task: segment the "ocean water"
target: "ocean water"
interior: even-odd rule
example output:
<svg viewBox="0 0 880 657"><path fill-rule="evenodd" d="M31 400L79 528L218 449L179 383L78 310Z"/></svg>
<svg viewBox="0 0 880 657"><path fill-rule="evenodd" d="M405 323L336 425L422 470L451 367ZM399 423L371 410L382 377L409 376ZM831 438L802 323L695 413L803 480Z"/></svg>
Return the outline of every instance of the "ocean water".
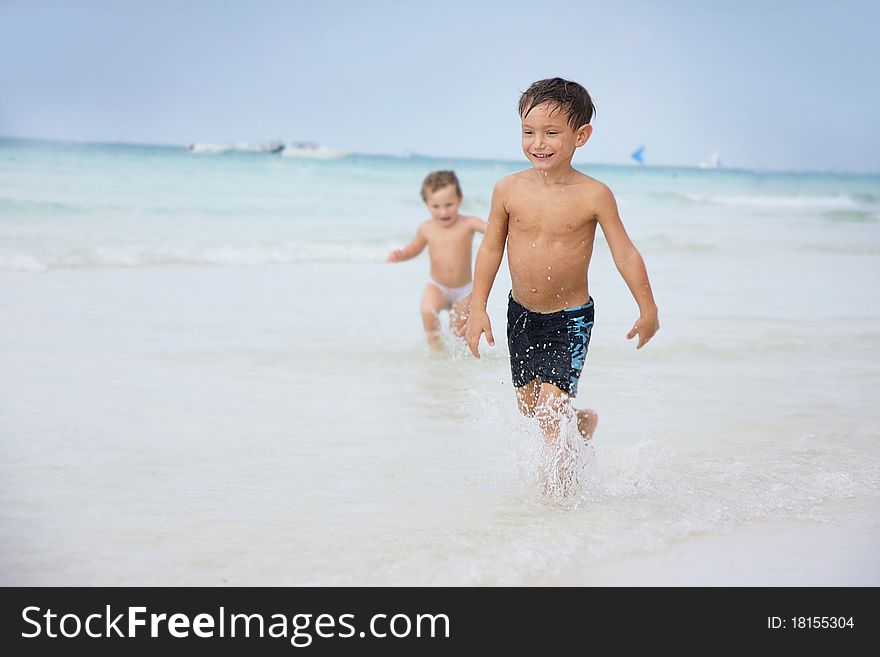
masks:
<svg viewBox="0 0 880 657"><path fill-rule="evenodd" d="M577 483L567 496L546 497L537 484L546 462L537 428L517 415L503 337L509 277L503 264L488 305L498 343L477 362L450 335L446 352L433 356L425 346L417 305L428 274L427 255L395 266L384 263L388 251L407 242L426 213L419 197L420 181L430 169L455 168L463 184L465 213L487 216L493 182L527 163L356 156L336 161L299 161L257 153L193 154L176 147L78 144L0 139L0 582L6 585L285 585L880 584L880 176L578 165L614 189L628 231L645 258L660 309L661 332L640 352L624 338L638 311L600 236L590 274L597 322L576 403L597 408L601 421L592 447L573 450Z"/></svg>

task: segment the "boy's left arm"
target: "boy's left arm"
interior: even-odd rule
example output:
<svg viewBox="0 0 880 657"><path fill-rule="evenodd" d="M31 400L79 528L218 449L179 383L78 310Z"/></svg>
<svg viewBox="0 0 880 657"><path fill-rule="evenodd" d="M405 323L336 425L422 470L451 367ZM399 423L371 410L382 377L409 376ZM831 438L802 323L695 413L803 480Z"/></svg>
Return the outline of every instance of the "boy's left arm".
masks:
<svg viewBox="0 0 880 657"><path fill-rule="evenodd" d="M638 334L639 338L637 349L645 345L656 333L659 329L658 309L654 299L649 279L643 259L627 234L619 215L616 201L611 190L603 185L599 194L597 214L597 218L610 249L616 266L631 292L639 307L640 315L626 337L630 340Z"/></svg>

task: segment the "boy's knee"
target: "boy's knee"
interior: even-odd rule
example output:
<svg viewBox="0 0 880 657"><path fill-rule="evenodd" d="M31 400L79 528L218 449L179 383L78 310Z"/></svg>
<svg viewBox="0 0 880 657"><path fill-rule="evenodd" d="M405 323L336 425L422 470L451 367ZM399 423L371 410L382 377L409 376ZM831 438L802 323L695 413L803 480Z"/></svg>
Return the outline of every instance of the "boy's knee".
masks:
<svg viewBox="0 0 880 657"><path fill-rule="evenodd" d="M544 403L540 403L534 408L533 416L538 418L540 420L545 420L556 416L557 412L548 404Z"/></svg>
<svg viewBox="0 0 880 657"><path fill-rule="evenodd" d="M522 400L518 400L518 407L521 414L529 418L534 418L536 413L536 409L534 405L529 405L526 401Z"/></svg>
<svg viewBox="0 0 880 657"><path fill-rule="evenodd" d="M552 395L541 396L538 400L535 406L535 413L543 417L558 416L566 410L567 406L567 399L564 397Z"/></svg>

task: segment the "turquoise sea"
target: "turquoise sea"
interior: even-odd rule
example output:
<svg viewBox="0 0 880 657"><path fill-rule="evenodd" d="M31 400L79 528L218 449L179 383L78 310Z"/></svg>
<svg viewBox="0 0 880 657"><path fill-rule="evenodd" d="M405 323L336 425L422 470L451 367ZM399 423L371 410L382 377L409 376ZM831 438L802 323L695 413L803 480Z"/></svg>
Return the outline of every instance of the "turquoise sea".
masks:
<svg viewBox="0 0 880 657"><path fill-rule="evenodd" d="M427 214L418 194L428 171L452 167L462 180L464 213L486 217L494 182L528 163L358 155L323 162L244 152L197 154L180 147L0 139L0 582L6 585L179 584L327 585L660 584L880 584L880 285L880 175L578 164L615 191L626 227L646 261L660 309L661 333L638 353L624 338L638 311L599 236L591 271L596 323L577 403L597 408L601 417L593 448L578 455L585 475L575 497L549 505L535 488L535 471L542 466L537 429L517 416L503 341L476 362L449 335L447 352L431 356L425 347L417 305L429 271L426 256L396 266L384 263L389 250L407 243ZM488 304L496 335L503 335L508 274L503 264Z"/></svg>

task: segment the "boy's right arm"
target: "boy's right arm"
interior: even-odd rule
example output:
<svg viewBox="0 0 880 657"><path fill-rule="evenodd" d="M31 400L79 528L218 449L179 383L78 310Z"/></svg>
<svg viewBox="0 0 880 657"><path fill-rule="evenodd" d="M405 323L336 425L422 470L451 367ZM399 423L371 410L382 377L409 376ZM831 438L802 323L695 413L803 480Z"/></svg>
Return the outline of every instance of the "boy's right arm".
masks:
<svg viewBox="0 0 880 657"><path fill-rule="evenodd" d="M489 345L494 347L494 340L491 329L491 323L486 309L489 295L502 259L508 232L509 215L505 207L505 198L509 179L504 179L496 185L493 193L487 228L476 258L473 289L469 316L466 333L467 342L471 351L476 358L480 358L478 347L481 335L485 333Z"/></svg>
<svg viewBox="0 0 880 657"><path fill-rule="evenodd" d="M424 233L423 225L420 225L418 229L415 237L411 242L401 249L396 249L391 252L387 258L387 262L402 262L413 258L420 254L427 244L427 240Z"/></svg>

